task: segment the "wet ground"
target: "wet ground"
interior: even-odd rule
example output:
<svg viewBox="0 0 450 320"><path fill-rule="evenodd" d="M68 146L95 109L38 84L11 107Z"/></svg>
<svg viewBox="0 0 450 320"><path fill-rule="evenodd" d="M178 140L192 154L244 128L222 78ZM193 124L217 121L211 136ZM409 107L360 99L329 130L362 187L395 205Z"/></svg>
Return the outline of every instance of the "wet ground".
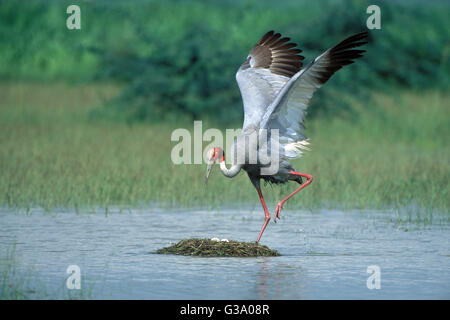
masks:
<svg viewBox="0 0 450 320"><path fill-rule="evenodd" d="M392 212L368 211L304 211L286 210L282 212L282 219L276 224L270 223L260 243L278 251L283 256L251 258L204 258L154 254L157 249L187 238L224 238L241 241L255 241L263 221L263 213L257 209L202 209L152 209L112 211L107 214L78 214L61 210L49 215L34 209L27 215L3 209L0 213L0 267L4 269L13 249L14 269L26 278L29 287L42 288L27 292L28 298L41 297L60 298L75 297L105 299L325 299L450 299L450 224L444 213L442 220L434 217L431 223L399 222L398 215ZM78 265L81 272L81 290L68 290L66 286L68 265ZM368 279L371 275L369 287L380 283L380 288L368 289ZM368 273L368 268L380 273Z"/></svg>

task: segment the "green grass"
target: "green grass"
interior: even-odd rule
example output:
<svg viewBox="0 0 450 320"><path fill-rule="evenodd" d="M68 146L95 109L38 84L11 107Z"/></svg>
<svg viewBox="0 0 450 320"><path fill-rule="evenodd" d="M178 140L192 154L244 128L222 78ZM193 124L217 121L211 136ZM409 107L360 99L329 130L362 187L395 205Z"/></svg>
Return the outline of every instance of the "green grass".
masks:
<svg viewBox="0 0 450 320"><path fill-rule="evenodd" d="M121 108L121 103L111 105L118 116L134 121L145 119L163 120L182 115L195 118L213 115L223 123L235 122L240 116L240 96L234 81L230 81L252 47L265 32L272 29L292 39L303 52L305 65L324 51L350 35L366 29L367 7L374 3L366 0L325 0L321 1L291 0L279 1L261 0L159 1L149 0L81 1L81 30L69 30L65 27L67 18L66 9L73 2L66 0L34 0L24 1L2 0L0 7L0 81L83 81L91 79L122 81L126 84L119 102L126 101L127 108ZM449 47L450 26L448 1L418 1L399 0L378 2L382 15L382 30L370 30L369 43L361 49L368 50L356 65L339 71L327 85L328 90L320 91L314 102L313 112L339 110L345 108L345 104L335 97L345 92L364 97L375 88L381 92L390 87L425 88L448 88L450 81Z"/></svg>
<svg viewBox="0 0 450 320"><path fill-rule="evenodd" d="M0 300L31 300L54 299L70 299L77 300L92 299L92 294L94 287L98 282L90 280L83 279L81 289L69 290L66 286L66 278L60 279L57 287L50 288L48 283L39 275L41 271L38 266L32 263L24 264L22 255L18 254L16 248L19 245L15 243L12 245L0 247Z"/></svg>
<svg viewBox="0 0 450 320"><path fill-rule="evenodd" d="M173 165L170 158L171 148L175 145L169 140L173 128L186 127L192 131L193 124L155 124L139 123L131 125L116 121L90 120L90 112L121 91L116 85L102 84L78 85L50 84L2 83L0 89L0 205L27 211L36 206L51 210L56 207L72 208L83 212L115 206L131 207L148 205L155 202L164 206L215 206L225 204L260 204L256 193L244 172L234 179L227 179L215 168L207 188L204 183L205 165ZM449 212L449 193L450 151L447 140L450 135L449 94L437 91L418 92L399 91L394 94L375 94L373 106L363 108L364 101L353 101L354 108L361 109L359 117L317 117L312 121L307 120L307 135L311 138L312 150L301 159L293 161L296 170L314 175L313 184L288 202L285 208L395 208L413 208ZM295 185L289 184L284 186L263 187L263 191L272 210L276 201L294 189Z"/></svg>
<svg viewBox="0 0 450 320"><path fill-rule="evenodd" d="M18 273L17 266L17 259L15 253L15 246L13 246L5 253L0 256L0 300L17 300L30 298L36 291L30 287L29 281L29 277Z"/></svg>
<svg viewBox="0 0 450 320"><path fill-rule="evenodd" d="M16 245L14 244L6 249L6 251L2 250L0 253L0 300L13 300L36 299L48 299L50 296L44 284L38 278L35 268L28 266L24 268L20 266L21 264L20 257L17 256L16 251Z"/></svg>
<svg viewBox="0 0 450 320"><path fill-rule="evenodd" d="M95 283L91 281L84 281L81 290L71 290L67 289L65 281L61 281L61 285L55 289L49 289L45 282L39 276L37 268L31 265L24 266L20 256L17 256L16 249L16 244L0 251L0 300L17 300L68 299L92 299L92 293Z"/></svg>

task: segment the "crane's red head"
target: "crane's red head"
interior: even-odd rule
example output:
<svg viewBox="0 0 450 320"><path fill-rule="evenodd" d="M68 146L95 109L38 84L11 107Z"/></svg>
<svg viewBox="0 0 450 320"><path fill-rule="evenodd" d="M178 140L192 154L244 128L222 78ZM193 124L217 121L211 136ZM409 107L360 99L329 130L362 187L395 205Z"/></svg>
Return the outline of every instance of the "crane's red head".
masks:
<svg viewBox="0 0 450 320"><path fill-rule="evenodd" d="M215 148L217 147L210 149L207 154L208 163L213 163L217 160L219 160L219 163L225 160L225 158L223 150L220 148Z"/></svg>
<svg viewBox="0 0 450 320"><path fill-rule="evenodd" d="M207 163L206 178L205 182L208 183L208 179L212 169L213 164L218 160L220 164L221 162L225 161L225 156L223 150L220 148L211 148L207 153Z"/></svg>

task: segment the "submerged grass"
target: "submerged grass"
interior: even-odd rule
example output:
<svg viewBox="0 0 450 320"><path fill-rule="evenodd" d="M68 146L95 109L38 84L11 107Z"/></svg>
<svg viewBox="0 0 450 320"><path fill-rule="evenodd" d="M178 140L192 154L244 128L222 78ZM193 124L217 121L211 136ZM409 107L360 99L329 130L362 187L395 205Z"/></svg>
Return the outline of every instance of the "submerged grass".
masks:
<svg viewBox="0 0 450 320"><path fill-rule="evenodd" d="M16 255L16 243L5 250L0 250L0 300L16 300L69 299L91 299L93 288L95 283L91 281L84 281L81 290L71 290L67 289L65 280L54 279L60 284L57 288L49 289L47 284L39 276L38 270L32 265L24 265L22 259Z"/></svg>
<svg viewBox="0 0 450 320"><path fill-rule="evenodd" d="M207 189L204 183L205 165L174 165L171 160L171 151L176 142L171 142L171 132L178 127L184 127L193 132L193 123L169 124L127 123L89 119L90 112L120 91L117 86L105 84L84 85L5 83L0 86L0 205L29 211L36 206L51 210L56 207L73 208L78 212L114 206L136 207L154 202L167 206L215 206L231 203L249 203L259 205L257 194L244 172L233 179L225 179L216 168L212 174ZM394 94L374 94L374 106L362 107L358 117L318 117L307 120L307 135L311 138L312 150L293 162L296 169L314 175L313 184L286 203L286 208L411 208L421 210L439 210L447 213L449 208L450 149L447 142L450 132L449 93L435 91L421 92L399 91ZM292 191L295 186L264 186L263 192L270 205ZM355 108L365 102L353 101ZM208 128L204 123L203 130Z"/></svg>
<svg viewBox="0 0 450 320"><path fill-rule="evenodd" d="M170 254L190 256L217 257L246 257L269 256L279 256L278 252L267 247L256 243L257 242L245 242L231 241L227 242L223 241L215 241L207 239L198 239L194 238L192 239L184 239L171 246L157 250L156 253L161 254Z"/></svg>
<svg viewBox="0 0 450 320"><path fill-rule="evenodd" d="M16 255L16 245L7 248L6 252L0 251L0 300L13 300L36 299L44 299L48 298L48 294L44 285L36 279L36 271L31 268L21 268L20 265L21 262Z"/></svg>

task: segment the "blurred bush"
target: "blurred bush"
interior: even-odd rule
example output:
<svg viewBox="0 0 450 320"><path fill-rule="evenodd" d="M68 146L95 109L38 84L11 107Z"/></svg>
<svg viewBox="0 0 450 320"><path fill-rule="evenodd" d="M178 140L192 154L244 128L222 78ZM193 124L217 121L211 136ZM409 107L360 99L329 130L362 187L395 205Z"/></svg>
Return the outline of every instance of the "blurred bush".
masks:
<svg viewBox="0 0 450 320"><path fill-rule="evenodd" d="M311 114L345 110L351 97L365 100L373 89L385 90L398 87L422 88L435 87L447 88L449 84L449 4L444 1L366 1L359 0L332 1L222 1L66 1L33 0L24 2L0 1L0 80L67 80L71 81L112 80L124 83L124 89L119 97L107 105L105 109L119 117L130 121L209 117L228 123L242 118L242 106L234 74L256 41L267 31L273 29L289 37L303 49L306 63L325 50L352 34L366 29L367 5L376 4L381 8L381 30L371 30L366 56L355 65L340 71L314 99ZM82 31L68 30L65 25L67 7L70 3L81 6Z"/></svg>

